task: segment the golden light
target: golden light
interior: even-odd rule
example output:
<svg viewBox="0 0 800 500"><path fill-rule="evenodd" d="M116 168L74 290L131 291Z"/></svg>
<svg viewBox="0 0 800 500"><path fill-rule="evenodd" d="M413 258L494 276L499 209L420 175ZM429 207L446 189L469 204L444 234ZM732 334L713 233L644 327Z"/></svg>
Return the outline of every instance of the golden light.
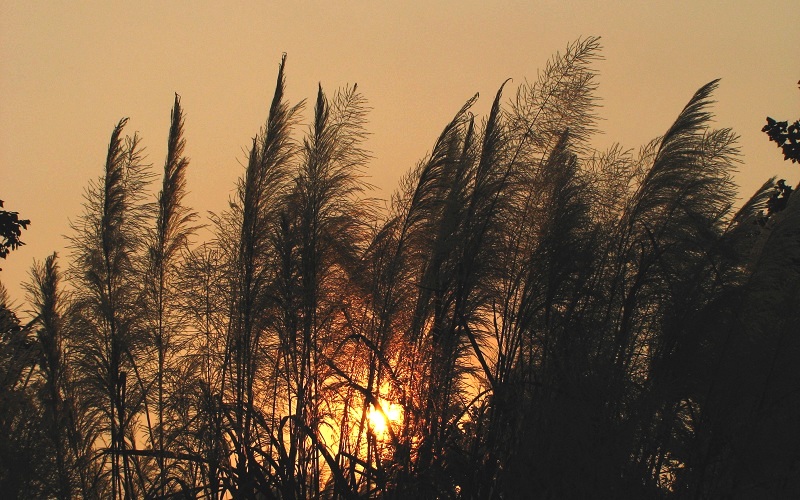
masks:
<svg viewBox="0 0 800 500"><path fill-rule="evenodd" d="M381 398L378 399L380 407L384 412L370 404L369 415L368 413L369 422L374 434L380 438L386 438L388 434L388 425L395 425L402 422L403 412L401 405L389 402Z"/></svg>

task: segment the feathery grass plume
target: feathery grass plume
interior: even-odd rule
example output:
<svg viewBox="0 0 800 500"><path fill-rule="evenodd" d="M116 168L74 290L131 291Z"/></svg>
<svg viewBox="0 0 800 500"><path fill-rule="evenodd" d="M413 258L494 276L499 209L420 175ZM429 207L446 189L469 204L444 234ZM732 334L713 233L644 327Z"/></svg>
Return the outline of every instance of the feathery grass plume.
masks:
<svg viewBox="0 0 800 500"><path fill-rule="evenodd" d="M730 220L735 190L731 178L737 159L736 137L727 129L708 132L710 95L716 86L716 80L699 89L657 146L651 167L627 205L610 251L608 316L613 339L605 344L613 348L614 371L609 388L615 394L629 394L619 407L638 428L634 446L640 448L631 466L630 476L649 477L648 485L661 488L662 468L670 459L666 440L678 429L675 374L685 373L686 354L703 339L693 327L720 290L730 287L732 275L720 275L722 236Z"/></svg>
<svg viewBox="0 0 800 500"><path fill-rule="evenodd" d="M154 365L146 366L149 386L151 378L155 380L155 395L148 395L147 399L158 420L154 427L147 416L150 446L159 453L157 461L159 472L157 481L148 487L164 496L167 479L167 467L164 456L165 448L165 434L168 424L165 420L165 382L171 378L168 372L174 364L174 356L179 346L175 345L175 339L182 323L177 306L179 291L176 287L177 272L180 264L180 252L195 229L190 226L198 216L182 204L186 189L185 173L189 160L182 154L186 143L183 137L184 119L179 97L176 93L172 111L167 152L161 189L156 203L148 207L157 211L155 226L148 231L143 294L145 306L144 311L151 349L155 350Z"/></svg>
<svg viewBox="0 0 800 500"><path fill-rule="evenodd" d="M483 354L484 348L480 342L483 329L477 316L485 316L488 309L481 310L481 306L485 306L487 297L491 295L497 267L493 260L496 251L509 228L505 225L509 215L516 210L513 200L517 187L514 183L515 159L510 150L511 138L501 105L502 93L507 81L498 89L482 131L481 144L467 196L467 208L462 237L463 241L457 278L456 316L461 334L468 340L472 349L472 355L476 357L490 386L494 385L493 374ZM468 151L469 141L465 139L465 151Z"/></svg>
<svg viewBox="0 0 800 500"><path fill-rule="evenodd" d="M254 427L256 378L262 365L261 336L268 328L274 306L270 287L276 279L273 263L272 236L279 219L279 204L289 188L289 169L297 150L289 135L296 113L302 104L291 107L284 100L285 74L285 55L280 64L276 87L265 128L253 141L244 178L240 180L235 202L232 206L238 236L233 245L231 322L226 356L228 360L223 367L223 384L230 384L233 428L232 433L236 467L233 489L243 496L252 494L260 473L258 464L252 457L256 434ZM230 234L219 237L229 238Z"/></svg>
<svg viewBox="0 0 800 500"><path fill-rule="evenodd" d="M402 217L403 221L396 252L399 267L406 267L410 277L419 283L414 293L414 314L408 330L408 342L413 343L421 342L418 350L407 353L419 359L409 361L413 370L416 362L420 362L416 369L423 370L432 353L424 353L425 345L430 343L448 328L444 314L450 307L445 303L450 299L444 297L452 283L447 281L454 269L454 255L459 244L458 237L463 216L471 167L468 155L473 155L472 144L475 140L473 117L468 111L477 98L477 95L467 101L440 135L429 157L421 163L406 181L412 190Z"/></svg>
<svg viewBox="0 0 800 500"><path fill-rule="evenodd" d="M733 293L738 293L746 281L753 265L760 246L765 240L764 236L765 230L764 226L769 216L765 214L769 200L774 192L775 177L768 180L724 223L721 234L708 253L709 262L713 262L714 267L712 271L716 276L718 288L715 292L716 297L710 300L721 301L721 297L725 297Z"/></svg>
<svg viewBox="0 0 800 500"><path fill-rule="evenodd" d="M100 450L107 449L107 453L98 453L98 460L109 460L110 497L135 495L139 484L136 479L138 459L129 457L124 451L135 446L135 423L144 396L136 358L144 346L141 330L140 310L135 301L140 296L139 275L135 265L143 246L144 223L147 215L142 200L150 175L142 161L142 153L137 136L122 138L122 131L128 120L123 118L113 130L108 150L104 174L98 183L91 182L85 194L84 215L72 224L74 235L70 237L73 259L69 273L76 286L76 305L79 316L80 342L76 347L80 357L79 363L84 379L81 385L93 407L104 414L107 423L102 440L97 443Z"/></svg>
<svg viewBox="0 0 800 500"><path fill-rule="evenodd" d="M459 219L454 238L459 242L443 275L451 310L445 310L447 319L438 339L434 336L434 359L431 397L440 401L434 426L439 429L438 435L434 434L431 448L434 457L459 456L465 452L456 432L459 421L476 401L474 384L496 388L494 374L486 359L487 345L482 341L489 326L486 318L490 316L490 303L497 269L494 259L498 244L509 229L506 224L507 216L513 209L511 203L515 187L512 182L515 166L510 144L507 126L500 104L505 82L497 91L493 104L472 149L472 129L468 130L465 138L461 162L466 164L467 183L458 205L464 206L458 215ZM443 477L451 476L456 471L448 471L447 459L437 458L436 469L444 466ZM466 484L472 479L467 476L451 480ZM449 490L454 485L445 483L438 486Z"/></svg>
<svg viewBox="0 0 800 500"><path fill-rule="evenodd" d="M338 344L341 340L338 324L346 282L357 273L355 267L366 241L365 220L369 220L372 209L361 197L366 187L360 176L368 155L362 148L366 108L365 101L354 86L340 90L330 103L320 86L316 101L314 122L305 138L293 190L287 196L276 247L281 254L280 318L283 326L278 333L284 360L276 369L291 375L292 382L287 389L286 409L291 416L289 459L290 465L299 475L294 486L299 496L317 495L321 492L319 454L319 426L331 417L321 412L323 405L334 395L326 395L327 364L320 361L334 355L325 347Z"/></svg>
<svg viewBox="0 0 800 500"><path fill-rule="evenodd" d="M39 345L39 369L43 376L45 394L43 398L48 435L53 449L57 479L55 493L58 498L67 499L72 497L73 473L83 473L76 469L74 462L76 458L70 452L76 449L70 445L76 442L74 418L70 410L68 379L65 338L66 305L60 283L61 277L54 253L46 258L44 263L35 262L31 272L31 282L26 285L30 303L34 307L36 335Z"/></svg>
<svg viewBox="0 0 800 500"><path fill-rule="evenodd" d="M542 378L548 380L575 375L580 372L577 366L550 366L548 357L559 358L559 363L567 364L578 360L570 359L570 350L557 344L577 341L560 335L558 323L568 323L571 310L575 305L573 301L582 294L582 283L593 269L594 253L588 201L584 180L580 178L575 155L568 149L569 134L565 132L541 172L541 180L537 186L543 193L541 205L544 210L537 215L537 240L528 264L530 273L525 284L523 325L531 329L532 339L537 339L541 334L541 362ZM548 373L552 369L563 370L563 373Z"/></svg>
<svg viewBox="0 0 800 500"><path fill-rule="evenodd" d="M76 383L74 368L75 364L73 331L74 325L73 309L70 294L65 292L61 283L63 276L54 253L46 258L44 262L35 262L30 272L30 281L25 284L29 304L34 308L30 313L33 317L29 326L37 339L38 371L42 379L41 402L44 411L42 424L51 443L51 458L55 463L50 494L59 498L71 498L78 493L85 498L98 497L96 477L100 472L97 464L92 462L93 454L92 445L98 436L96 419L101 418L92 409L87 407Z"/></svg>
<svg viewBox="0 0 800 500"><path fill-rule="evenodd" d="M727 211L733 194L733 185L730 179L732 164L737 153L735 146L736 137L727 129L717 130L706 136L706 127L712 115L706 108L711 104L710 95L717 88L718 80L714 80L699 89L664 136L660 140L653 164L632 200L633 204L629 211L627 223L632 226L636 224L654 226L658 217L662 219L661 232L666 229L671 216L676 212L694 212L709 218L719 218L718 213Z"/></svg>
<svg viewBox="0 0 800 500"><path fill-rule="evenodd" d="M386 306L402 298L414 301L416 310L408 327L412 343L421 335L428 301L423 297L411 297L412 290L403 290L403 286L410 280L420 280L427 266L426 261L431 254L436 254L432 247L437 244L435 237L443 226L442 216L448 209L451 219L458 205L451 199L448 205L449 194L458 193L464 189L463 179L457 180L453 177L458 171L464 177L463 169L457 170L463 149L463 140L468 129L472 127L472 117L469 110L479 96L475 95L467 101L446 126L438 138L430 155L402 179L400 189L393 197L393 214L377 235L374 242L392 253L382 256L385 288L381 293L379 301ZM427 292L413 289L413 295ZM391 242L389 247L381 246ZM439 239L438 244L446 243Z"/></svg>
<svg viewBox="0 0 800 500"><path fill-rule="evenodd" d="M477 94L468 100L445 127L437 140L431 153L401 180L400 189L393 196L393 214L376 237L382 239L389 236L389 232L396 233L392 238L396 240L393 259L389 263L389 269L398 271L412 265L416 274L425 264L418 261L431 243L431 234L437 234L435 229L441 222L441 214L446 205L447 193L453 192L453 169L462 150L461 144L467 128L471 128L473 119L469 111L478 98ZM418 319L411 327L411 332L418 332L420 327Z"/></svg>
<svg viewBox="0 0 800 500"><path fill-rule="evenodd" d="M439 481L447 476L441 468L446 464L443 453L449 445L453 428L464 411L463 406L471 397L465 384L473 369L470 365L473 357L480 361L484 377L492 378L479 341L482 320L476 314L483 301L483 293L477 285L487 275L484 257L505 201L509 166L506 162L506 139L500 104L502 86L496 96L489 116L480 134L475 131L473 118L466 114L470 100L440 137L432 157L438 161L427 165L439 167L441 187L437 189L438 202L417 205L422 213L426 213L425 224L412 229L409 240L420 261L414 313L409 340L418 344L410 367L411 373L419 373L417 394L411 402L420 406L416 433L426 437L420 441L418 458L413 465L416 471L427 471L417 479L417 485L408 485L405 494L421 494L427 488L451 488ZM431 239L413 239L416 230ZM407 418L409 429L413 419ZM421 172L436 172L429 168Z"/></svg>
<svg viewBox="0 0 800 500"><path fill-rule="evenodd" d="M585 333L582 317L586 284L592 276L597 253L594 228L590 217L591 197L575 156L570 149L569 134L565 131L528 189L535 193L527 202L530 220L527 238L506 239L513 245L507 251L516 256L505 265L514 264L500 276L504 283L499 290L494 331L498 351L495 368L497 386L491 396L486 441L494 458L505 465L501 471L491 470L491 462L486 464L486 484L474 486L486 492L493 485L511 491L542 488L520 472L520 465L534 463L548 477L550 467L556 466L566 478L582 467L582 458L574 458L571 465L565 465L564 456L589 457L596 453L593 443L584 442L578 451L575 436L589 433L594 424L580 417L597 410L582 395L591 377L588 348L590 340ZM558 393L570 397L570 406L552 401ZM577 410L582 413L554 419L555 414ZM543 448L532 447L532 442L546 443ZM555 482L548 486L556 490L563 486Z"/></svg>
<svg viewBox="0 0 800 500"><path fill-rule="evenodd" d="M539 74L536 82L521 84L511 105L509 120L511 135L523 157L543 161L558 141L564 130L569 129L579 157L587 151L589 138L595 131L597 99L594 94L597 87L596 72L591 65L600 58L599 52L601 48L599 37L588 37L569 44L563 54L557 52Z"/></svg>
<svg viewBox="0 0 800 500"><path fill-rule="evenodd" d="M538 363L534 357L533 343L525 338L538 331L533 319L545 309L563 306L557 302L545 304L534 291L539 290L533 256L548 247L546 240L540 241L546 234L568 234L575 224L589 222L585 216L578 217L578 222L563 220L565 227L544 226L549 217L568 216L572 202L582 207L578 212L586 214L586 189L577 188L578 193L562 199L550 200L545 192L566 193L582 184L575 160L567 161L565 131L569 130L571 150L582 155L588 151L587 140L594 130L596 99L593 94L596 87L594 70L590 67L600 47L598 38L588 38L571 44L564 55L557 54L539 75L538 81L520 86L506 119L504 156L497 163L504 163L504 168L494 167L502 194L490 197L482 205L494 211L486 221L498 221L492 228L497 236L483 243L487 256L486 267L495 277L479 280L491 300L485 300L483 316L492 319L485 329L491 333L474 352L486 351L493 366L484 369L493 378L488 433L490 450L498 455L486 461L487 467L470 486L480 496L497 487L498 471L491 461L499 459L503 463L514 438L513 425L509 427L518 408L499 409L505 402L519 401L522 396L512 374L525 372L521 366L528 366L528 374ZM482 238L479 226L469 233ZM563 300L574 300L566 292ZM562 248L559 252L569 254L570 250ZM588 276L584 268L579 274ZM535 356L542 356L537 348Z"/></svg>
<svg viewBox="0 0 800 500"><path fill-rule="evenodd" d="M466 102L440 135L429 157L425 160L403 181L406 193L403 198L397 198L400 205L402 223L396 253L399 267L411 266L411 275L417 275L414 279L421 280L413 319L409 329L410 341L415 342L421 337L427 319L431 296L440 283L435 283L437 270L441 260L454 250L456 242L455 234L466 185L467 170L463 168L462 156L465 150L466 141L472 140L473 118L468 111L478 97L476 95Z"/></svg>
<svg viewBox="0 0 800 500"><path fill-rule="evenodd" d="M543 172L567 129L571 138L570 149L583 155L587 150L587 139L594 131L596 99L593 94L596 87L594 71L591 67L600 47L598 38L589 38L570 45L565 54L554 56L536 82L520 87L507 115L505 160L507 167L500 170L504 194L494 216L501 225L493 242L486 244L486 250L496 256L488 261L496 279L482 281L489 284L487 291L493 298L486 306L484 316L493 319L487 330L493 334L482 343L492 363L490 370L496 384L494 397L497 404L506 398L511 401L519 397L498 386L511 383L511 375L518 366L526 330L532 327L524 317L518 316L522 305L530 293L528 277L531 271L530 256L537 246L540 217L552 209L552 214L565 207L548 206L542 187L558 185L560 177L549 179L555 173L551 170L544 176ZM493 488L496 473L487 470L487 474L475 488ZM495 415L496 423L506 417ZM579 198L587 196L584 192Z"/></svg>
<svg viewBox="0 0 800 500"><path fill-rule="evenodd" d="M468 100L445 127L437 140L429 157L419 163L417 167L401 180L400 190L394 197L396 209L403 221L400 238L401 243L408 237L408 233L418 226L438 221L438 214L441 210L443 194L450 190L448 174L453 165L450 156L454 151L453 146L458 144L472 118L469 110L478 98L477 94ZM425 230L420 228L419 233L425 234ZM398 251L404 250L402 245Z"/></svg>
<svg viewBox="0 0 800 500"><path fill-rule="evenodd" d="M644 291L648 273L652 272L662 248L671 249L682 242L691 243L690 237L697 234L710 218L716 218L722 209L721 204L728 203L733 196L729 174L716 162L704 162L703 140L706 124L711 117L706 109L710 103L710 96L718 81L713 81L699 89L661 140L655 154L652 165L627 207L620 225L619 248L616 252L615 273L629 274L635 269L635 275L622 280L631 284L626 290L616 289L610 291L614 294L622 293L623 307L617 342L618 351L615 356L620 363L627 366L632 359L623 351L634 345L630 336L633 323L637 294ZM613 281L621 284L622 274Z"/></svg>
<svg viewBox="0 0 800 500"><path fill-rule="evenodd" d="M556 54L539 75L537 81L520 86L507 118L509 145L513 152L509 167L515 187L509 205L507 225L515 228L505 251L507 265L515 266L522 262L523 243L522 238L530 233L526 228L535 219L531 211L536 206L538 193L530 186L535 186L541 169L565 132L569 129L572 151L580 155L586 151L587 140L594 131L596 100L594 96L596 74L591 65L599 56L600 45L598 37L590 37L570 44L564 54ZM518 280L511 278L512 290L517 289ZM515 274L513 268L506 271Z"/></svg>

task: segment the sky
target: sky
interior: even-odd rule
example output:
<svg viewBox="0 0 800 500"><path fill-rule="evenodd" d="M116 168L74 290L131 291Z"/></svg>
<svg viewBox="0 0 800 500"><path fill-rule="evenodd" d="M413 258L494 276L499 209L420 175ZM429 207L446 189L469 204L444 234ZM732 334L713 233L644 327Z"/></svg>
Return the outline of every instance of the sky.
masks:
<svg viewBox="0 0 800 500"><path fill-rule="evenodd" d="M481 93L475 114L485 115L500 84L511 77L506 96L527 79L533 80L552 55L580 37L601 36L603 59L597 62L602 134L592 141L601 151L616 143L633 150L664 133L697 88L716 78L722 79L715 97L715 127L730 127L741 136L742 163L735 177L745 198L773 174L793 185L800 181L800 166L783 161L780 151L760 130L767 115L784 120L800 118L800 56L800 10L785 1L762 0L690 1L453 1L302 1L287 2L137 1L0 1L0 196L6 207L33 222L22 238L26 244L0 263L0 278L18 306L25 302L21 285L32 263L57 250L67 266L69 223L81 214L85 187L101 175L111 131L121 117L131 117L125 131L139 133L155 173L163 168L173 95L179 93L186 117L186 154L190 157L187 204L202 214L224 210L240 174L249 142L266 120L281 54L286 53L287 96L291 102L315 98L318 83L331 95L336 89L355 82L370 104L367 147L373 156L366 174L378 198L387 198L402 175L426 155L444 125L471 95ZM312 106L305 107L304 123L310 122Z"/></svg>

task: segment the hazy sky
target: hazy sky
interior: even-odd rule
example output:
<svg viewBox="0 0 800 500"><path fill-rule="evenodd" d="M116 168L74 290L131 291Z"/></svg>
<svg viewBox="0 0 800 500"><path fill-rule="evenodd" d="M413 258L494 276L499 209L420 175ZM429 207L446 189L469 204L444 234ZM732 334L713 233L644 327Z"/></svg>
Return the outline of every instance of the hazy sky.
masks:
<svg viewBox="0 0 800 500"><path fill-rule="evenodd" d="M69 222L81 213L84 187L101 174L111 130L121 117L130 117L127 132L139 131L155 171L163 167L173 93L180 93L186 114L189 204L202 213L225 208L245 156L243 150L265 120L281 53L287 52L287 83L289 100L313 99L319 82L329 91L356 82L371 104L368 147L374 155L368 174L384 198L401 175L426 154L442 128L470 95L482 94L476 113L485 113L498 86L509 77L508 96L526 77L533 80L551 55L579 37L601 35L604 60L597 62L603 134L594 140L601 150L616 142L634 149L664 132L696 89L714 78L722 78L715 109L718 126L730 126L740 135L744 161L736 178L747 196L772 174L796 183L800 178L800 167L783 161L780 152L760 131L766 115L788 120L800 118L800 56L800 10L787 1L494 1L470 1L122 2L0 1L0 199L34 223L22 236L27 245L0 262L0 278L19 304L23 298L20 286L34 258L41 260L55 249L66 258L64 235L70 232Z"/></svg>

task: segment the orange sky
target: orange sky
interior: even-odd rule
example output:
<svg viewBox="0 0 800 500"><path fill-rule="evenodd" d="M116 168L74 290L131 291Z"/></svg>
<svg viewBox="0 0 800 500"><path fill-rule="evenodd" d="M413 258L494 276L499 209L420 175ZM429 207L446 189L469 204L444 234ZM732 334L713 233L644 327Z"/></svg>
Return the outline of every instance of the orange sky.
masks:
<svg viewBox="0 0 800 500"><path fill-rule="evenodd" d="M292 101L314 97L318 81L329 91L356 81L371 105L368 146L374 156L368 175L384 198L400 176L426 154L442 127L474 92L482 93L476 112L485 113L498 86L510 76L507 95L528 76L531 80L554 52L581 36L601 35L604 59L598 62L603 135L596 136L595 146L603 150L615 142L634 149L664 132L696 89L714 78L722 78L715 109L718 126L730 126L740 135L744 162L736 179L747 196L772 174L784 177L793 185L800 179L800 166L788 163L760 130L767 115L783 119L800 119L800 58L795 56L800 38L800 10L783 1L680 1L658 2L509 1L155 2L14 2L0 0L0 199L34 223L22 236L27 245L0 262L0 278L18 304L24 299L19 282L26 279L31 262L57 250L66 258L64 234L69 233L69 221L81 213L82 194L88 182L101 174L111 130L121 117L130 116L127 132L139 131L156 172L163 166L173 92L180 93L186 114L189 204L201 213L223 209L242 169L243 150L265 120L281 53L286 51L288 95Z"/></svg>

